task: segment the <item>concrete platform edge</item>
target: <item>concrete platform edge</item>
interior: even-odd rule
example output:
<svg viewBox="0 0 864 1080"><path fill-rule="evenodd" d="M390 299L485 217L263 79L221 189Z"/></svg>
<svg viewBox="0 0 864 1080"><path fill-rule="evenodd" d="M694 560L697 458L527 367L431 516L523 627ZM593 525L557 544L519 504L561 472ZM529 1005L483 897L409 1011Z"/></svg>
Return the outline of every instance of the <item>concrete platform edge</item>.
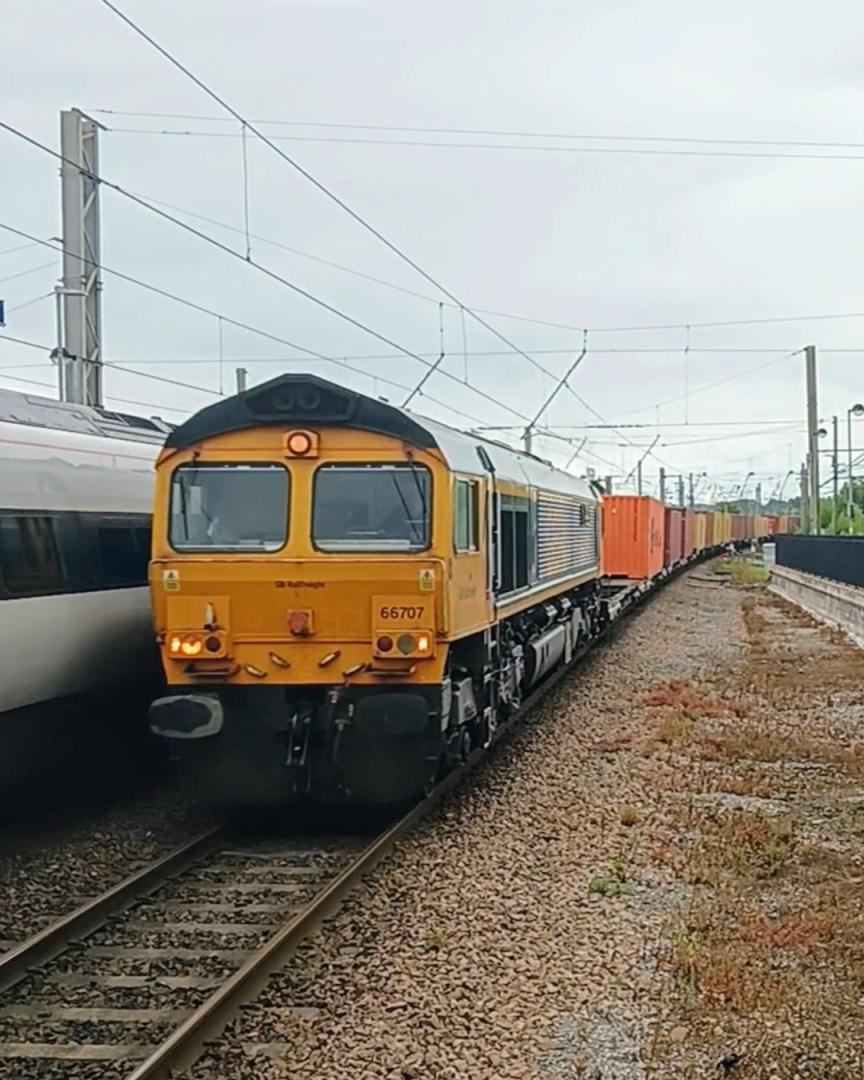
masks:
<svg viewBox="0 0 864 1080"><path fill-rule="evenodd" d="M772 565L768 587L770 591L784 598L823 622L845 632L857 646L864 648L864 589L837 582L801 571Z"/></svg>

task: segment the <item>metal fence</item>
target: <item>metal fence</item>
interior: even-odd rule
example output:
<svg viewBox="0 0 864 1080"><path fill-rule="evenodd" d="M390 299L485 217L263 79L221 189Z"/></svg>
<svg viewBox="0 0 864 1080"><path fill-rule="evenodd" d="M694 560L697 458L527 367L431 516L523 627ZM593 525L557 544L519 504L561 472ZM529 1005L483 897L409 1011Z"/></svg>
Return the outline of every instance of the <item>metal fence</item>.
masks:
<svg viewBox="0 0 864 1080"><path fill-rule="evenodd" d="M777 565L813 574L847 584L864 587L864 536L848 536L779 535L775 538Z"/></svg>

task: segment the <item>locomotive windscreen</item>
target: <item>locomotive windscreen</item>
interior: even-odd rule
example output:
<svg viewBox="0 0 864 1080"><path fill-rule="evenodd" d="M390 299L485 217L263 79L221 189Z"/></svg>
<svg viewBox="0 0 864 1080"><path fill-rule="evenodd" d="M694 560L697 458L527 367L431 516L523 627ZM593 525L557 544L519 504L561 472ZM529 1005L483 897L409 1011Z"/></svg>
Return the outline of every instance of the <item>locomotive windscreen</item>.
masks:
<svg viewBox="0 0 864 1080"><path fill-rule="evenodd" d="M170 528L170 543L175 550L248 551L277 551L284 545L287 538L290 477L287 469L280 465L209 464L205 465L184 465L175 470L172 481Z"/></svg>
<svg viewBox="0 0 864 1080"><path fill-rule="evenodd" d="M383 465L325 465L318 470L315 480L312 539L318 548L327 551L413 551L425 549L429 543L429 515L431 480L428 468L416 465Z"/></svg>

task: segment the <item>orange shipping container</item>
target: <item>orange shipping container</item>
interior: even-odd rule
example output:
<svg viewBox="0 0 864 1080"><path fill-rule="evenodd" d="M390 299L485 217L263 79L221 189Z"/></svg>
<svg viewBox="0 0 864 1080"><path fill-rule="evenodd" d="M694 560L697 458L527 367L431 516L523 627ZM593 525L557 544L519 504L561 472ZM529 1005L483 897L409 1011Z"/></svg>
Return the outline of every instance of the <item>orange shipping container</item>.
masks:
<svg viewBox="0 0 864 1080"><path fill-rule="evenodd" d="M613 495L604 497L602 508L602 572L604 576L643 580L652 578L663 569L664 555L664 505L657 500L646 496Z"/></svg>

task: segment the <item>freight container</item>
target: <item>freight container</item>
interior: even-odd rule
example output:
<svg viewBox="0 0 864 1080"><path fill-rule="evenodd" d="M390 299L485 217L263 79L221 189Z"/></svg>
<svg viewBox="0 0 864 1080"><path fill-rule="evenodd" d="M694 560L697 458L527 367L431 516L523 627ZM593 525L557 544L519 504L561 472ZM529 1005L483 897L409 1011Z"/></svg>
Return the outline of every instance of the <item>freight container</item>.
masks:
<svg viewBox="0 0 864 1080"><path fill-rule="evenodd" d="M682 554L685 559L689 559L697 549L695 544L696 536L696 512L691 509L686 509L683 514L682 545Z"/></svg>
<svg viewBox="0 0 864 1080"><path fill-rule="evenodd" d="M724 516L722 512L714 511L711 514L713 526L712 537L712 546L717 547L721 546L724 542L723 538L724 528Z"/></svg>
<svg viewBox="0 0 864 1080"><path fill-rule="evenodd" d="M684 510L665 507L665 534L664 565L669 568L680 562L683 556L682 544L683 540L683 528Z"/></svg>
<svg viewBox="0 0 864 1080"><path fill-rule="evenodd" d="M648 496L612 495L602 499L602 572L604 576L642 580L653 578L664 568L664 508L662 503Z"/></svg>
<svg viewBox="0 0 864 1080"><path fill-rule="evenodd" d="M706 511L704 514L705 523L704 550L711 550L715 545L715 520L716 514L712 511Z"/></svg>
<svg viewBox="0 0 864 1080"><path fill-rule="evenodd" d="M707 534L708 513L701 511L696 511L694 515L694 550L697 552L702 552L708 547Z"/></svg>
<svg viewBox="0 0 864 1080"><path fill-rule="evenodd" d="M732 528L731 533L731 539L736 542L744 541L747 537L747 516L742 514L734 514L730 516Z"/></svg>

